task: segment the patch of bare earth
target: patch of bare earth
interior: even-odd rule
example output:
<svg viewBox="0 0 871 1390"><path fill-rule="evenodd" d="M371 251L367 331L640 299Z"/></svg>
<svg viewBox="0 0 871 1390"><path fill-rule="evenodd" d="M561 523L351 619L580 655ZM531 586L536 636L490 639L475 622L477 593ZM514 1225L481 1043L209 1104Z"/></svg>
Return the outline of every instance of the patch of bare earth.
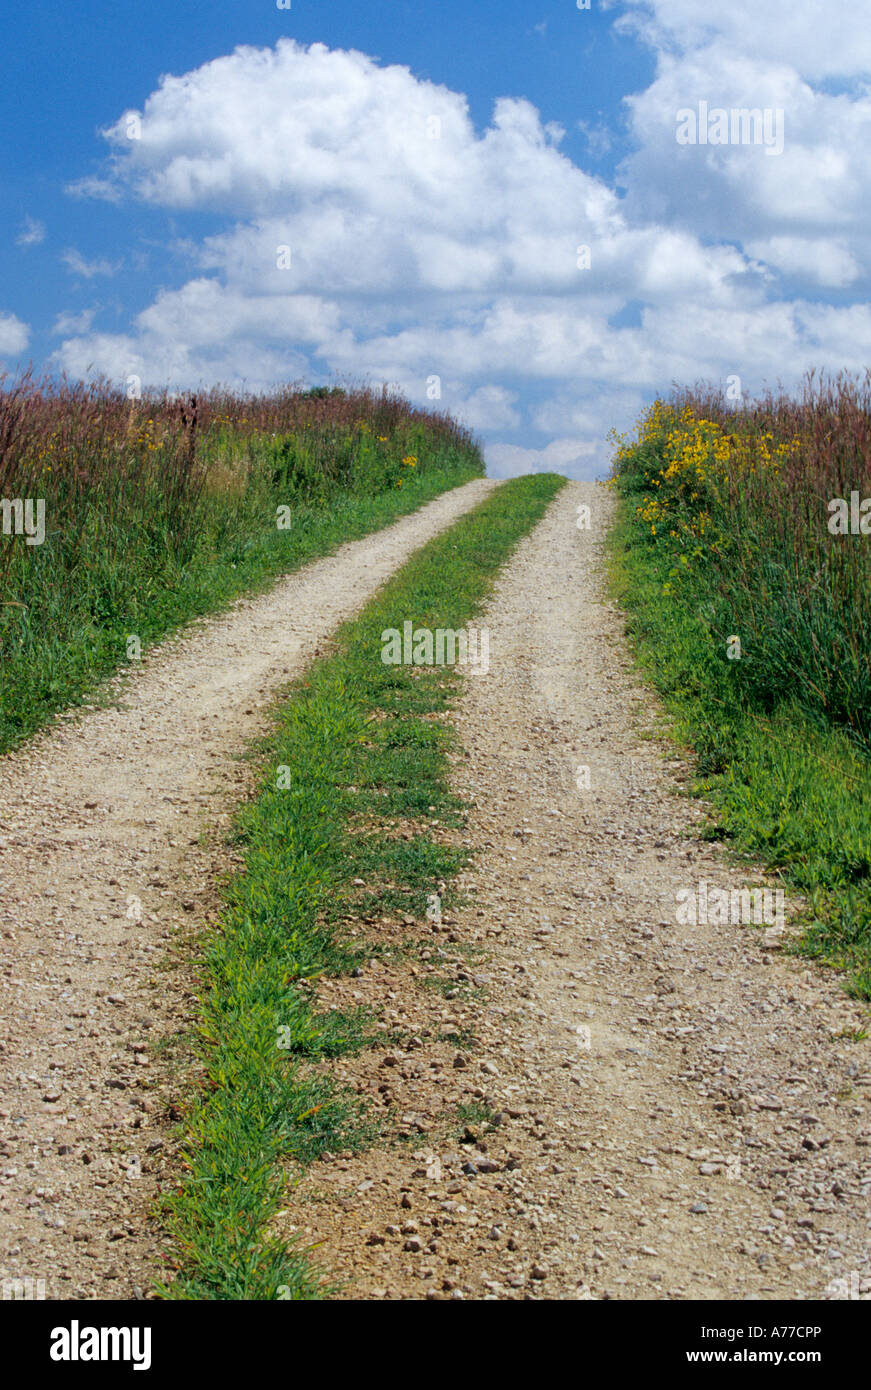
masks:
<svg viewBox="0 0 871 1390"><path fill-rule="evenodd" d="M193 1023L196 985L183 944L214 908L214 877L229 862L222 841L234 807L251 789L251 768L242 758L249 739L268 728L268 708L280 687L302 671L339 623L355 613L411 553L484 497L493 484L482 479L444 495L404 519L282 580L263 596L239 601L226 614L204 621L150 652L140 667L108 684L108 707L75 713L0 762L0 944L0 1280L43 1280L45 1298L121 1298L142 1296L163 1269L161 1231L151 1215L162 1184L176 1180L178 1036ZM174 955L186 968L169 968Z"/></svg>
<svg viewBox="0 0 871 1390"><path fill-rule="evenodd" d="M469 905L424 933L410 922L370 922L372 938L406 948L352 979L324 983L323 1005L367 1004L382 1010L385 1043L335 1066L340 1078L367 1099L385 1127L378 1146L359 1156L333 1154L303 1174L278 1225L307 1245L345 1298L811 1299L870 1296L871 1074L868 1044L845 1035L868 1025L868 1010L845 996L839 976L777 950L776 934L755 925L680 925L677 892L762 885L765 877L698 837L707 819L703 805L680 794L689 770L670 746L656 740L656 702L640 688L622 634L622 617L603 597L600 542L613 502L603 488L579 483L568 486L504 572L481 621L491 632L491 673L473 678L453 718L465 749L455 772L455 788L473 800L465 839L478 853L463 882ZM574 512L581 501L592 506L593 530L578 531Z"/></svg>

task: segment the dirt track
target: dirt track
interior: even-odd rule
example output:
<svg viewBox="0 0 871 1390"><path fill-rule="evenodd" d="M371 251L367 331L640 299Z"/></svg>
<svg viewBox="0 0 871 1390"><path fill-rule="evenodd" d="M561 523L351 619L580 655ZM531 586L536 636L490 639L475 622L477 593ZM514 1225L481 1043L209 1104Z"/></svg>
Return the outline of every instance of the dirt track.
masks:
<svg viewBox="0 0 871 1390"><path fill-rule="evenodd" d="M309 1171L284 1227L318 1243L317 1258L346 1281L346 1298L871 1298L871 1045L837 1035L867 1024L867 1009L846 999L835 975L778 952L774 938L755 925L679 925L677 891L762 885L764 876L697 838L706 812L679 792L687 772L670 747L651 739L657 712L632 671L619 614L603 600L599 556L611 496L593 484L570 484L506 569L482 621L491 633L491 674L472 679L455 721L466 753L456 770L456 787L475 800L467 838L481 853L466 881L471 905L431 935L416 956L325 989L325 1002L373 1004L409 1041L345 1062L343 1076L393 1116L398 1142L354 1159L340 1156ZM593 531L578 531L574 512L581 501L592 507ZM485 1106L468 1125L457 1107ZM580 766L589 767L589 789L577 786Z"/></svg>
<svg viewBox="0 0 871 1390"><path fill-rule="evenodd" d="M838 1035L864 1024L868 1011L844 998L835 976L766 948L756 926L680 926L674 896L702 880L732 888L762 880L698 838L705 810L679 794L686 769L651 733L657 711L635 680L617 614L602 598L598 550L611 498L592 484L570 484L506 569L483 621L491 630L491 673L472 680L455 719L466 752L456 768L456 786L475 800L466 838L481 851L467 882L471 906L433 931L416 954L323 986L323 1002L377 1005L406 1042L341 1060L336 1070L386 1114L391 1141L356 1158L337 1155L312 1167L281 1220L283 1231L321 1242L319 1258L352 1298L816 1298L832 1296L831 1280L868 1298L871 1137L870 1045ZM47 1297L128 1297L148 1287L160 1255L159 1235L145 1219L162 1173L173 1174L163 1091L150 1081L167 1070L153 1043L185 1026L190 1006L177 977L158 969L178 931L204 919L221 856L199 833L221 831L250 780L242 754L277 690L412 550L482 496L487 484L472 484L167 644L117 685L114 707L75 718L4 761L0 836L3 950L0 1277L45 1279ZM593 506L593 533L576 530L575 507ZM383 924L381 934L406 940L408 924ZM590 789L577 787L578 766L590 768Z"/></svg>
<svg viewBox="0 0 871 1390"><path fill-rule="evenodd" d="M158 1270L159 1238L147 1221L171 1142L164 1090L154 1090L150 1077L166 1069L152 1064L155 1045L189 1023L183 983L161 967L178 930L194 928L211 906L213 877L226 858L200 836L226 827L234 805L247 791L249 768L241 759L248 740L266 728L266 708L282 684L303 670L336 625L358 610L413 551L479 501L494 484L482 479L445 495L376 535L345 545L340 551L281 581L264 596L243 601L150 652L140 667L112 682L110 708L77 714L0 761L0 927L3 959L0 1003L0 1279L44 1280L44 1297L123 1298L146 1291Z"/></svg>

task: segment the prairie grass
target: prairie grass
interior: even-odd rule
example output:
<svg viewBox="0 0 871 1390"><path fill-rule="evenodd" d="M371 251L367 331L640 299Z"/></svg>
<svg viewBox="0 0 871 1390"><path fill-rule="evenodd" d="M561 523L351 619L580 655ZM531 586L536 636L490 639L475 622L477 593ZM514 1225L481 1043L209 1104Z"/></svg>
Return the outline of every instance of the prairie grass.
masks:
<svg viewBox="0 0 871 1390"><path fill-rule="evenodd" d="M415 410L400 397L364 390L290 388L268 396L244 396L218 389L190 398L154 393L133 401L106 383L39 382L26 375L0 388L0 499L44 500L46 539L29 546L24 535L0 534L0 753L26 737L58 710L81 699L105 676L129 659L128 638L137 638L141 650L194 616L207 612L349 539L378 528L441 492L484 473L480 453L472 437L447 416Z"/></svg>
<svg viewBox="0 0 871 1390"><path fill-rule="evenodd" d="M618 439L612 479L621 497L620 522L612 537L616 583L641 660L675 715L679 734L694 750L702 790L718 808L721 832L738 850L763 856L808 903L801 949L849 972L853 992L871 996L871 535L834 533L829 526L834 498L871 497L871 385L868 380L811 378L798 399L770 396L736 409L713 390L684 391L651 406L634 439Z"/></svg>

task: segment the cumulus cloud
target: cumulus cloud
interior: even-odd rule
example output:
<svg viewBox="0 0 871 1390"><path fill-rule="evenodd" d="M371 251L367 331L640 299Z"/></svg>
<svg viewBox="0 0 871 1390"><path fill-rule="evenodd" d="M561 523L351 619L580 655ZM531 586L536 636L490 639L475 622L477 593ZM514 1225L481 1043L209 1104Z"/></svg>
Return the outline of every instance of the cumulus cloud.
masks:
<svg viewBox="0 0 871 1390"><path fill-rule="evenodd" d="M133 372L156 384L238 380L255 387L290 378L340 376L394 383L425 405L437 377L443 406L486 435L492 468L511 471L558 467L576 473L605 466L609 425L623 427L647 395L676 381L740 374L747 389L797 379L808 364L845 365L861 357L868 336L862 311L814 302L815 293L861 290L871 261L863 210L869 195L871 98L862 90L820 90L819 81L860 71L841 40L814 32L807 16L820 5L737 5L713 15L700 0L624 4L621 13L655 47L658 70L648 89L627 97L632 144L614 188L567 158L563 133L523 98L500 98L485 129L475 128L463 95L366 56L282 40L272 49L241 48L180 77L165 77L138 112L128 112L104 132L110 148L107 168L77 191L161 206L181 221L188 212L208 212L224 222L212 235L176 242L194 275L178 288L160 291L123 334L102 334L72 324L55 360L69 371L101 370L119 378ZM677 145L676 113L702 100L713 106L784 109L785 149L773 158L761 147ZM67 267L88 279L117 268L69 251ZM771 8L789 21L779 50Z"/></svg>
<svg viewBox="0 0 871 1390"><path fill-rule="evenodd" d="M597 447L592 441L573 438L552 439L544 448L537 449L502 443L494 443L485 450L489 475L500 478L514 477L529 473L554 472L588 480L597 477L601 470L601 462L597 456Z"/></svg>
<svg viewBox="0 0 871 1390"><path fill-rule="evenodd" d="M788 276L825 287L834 288L845 288L864 276L865 269L841 239L825 237L772 236L764 240L747 242L746 249L751 256L756 257Z"/></svg>
<svg viewBox="0 0 871 1390"><path fill-rule="evenodd" d="M24 351L28 345L30 333L29 326L12 313L0 313L0 356L7 357L12 357Z"/></svg>
<svg viewBox="0 0 871 1390"><path fill-rule="evenodd" d="M465 400L454 405L452 413L473 432L512 430L521 424L521 415L515 407L519 393L509 391L499 385L485 385L472 392Z"/></svg>
<svg viewBox="0 0 871 1390"><path fill-rule="evenodd" d="M781 64L731 55L713 47L679 57L663 55L655 81L644 91L627 99L637 150L625 160L621 170L633 216L662 219L705 238L740 241L779 236L853 235L866 239L868 193L871 189L871 96L829 95L810 86L798 73ZM697 109L701 101L711 110L759 110L782 122L783 153L772 154L761 144L677 144L678 112Z"/></svg>
<svg viewBox="0 0 871 1390"><path fill-rule="evenodd" d="M723 49L787 65L807 77L818 81L835 77L866 76L871 68L871 32L865 0L838 0L837 11L818 0L732 0L728 4L712 5L705 0L620 0L624 10L617 25L639 31L655 48L688 52L715 44Z"/></svg>

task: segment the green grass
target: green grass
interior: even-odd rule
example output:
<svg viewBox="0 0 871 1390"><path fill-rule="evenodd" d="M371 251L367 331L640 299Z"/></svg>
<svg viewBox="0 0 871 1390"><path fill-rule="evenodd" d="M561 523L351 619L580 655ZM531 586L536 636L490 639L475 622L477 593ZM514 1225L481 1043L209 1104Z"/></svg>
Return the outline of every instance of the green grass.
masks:
<svg viewBox="0 0 871 1390"><path fill-rule="evenodd" d="M564 480L548 474L508 481L471 513L417 553L354 621L340 629L333 654L314 665L278 712L259 796L238 815L237 834L245 868L228 882L223 917L205 945L199 1056L202 1080L188 1107L185 1179L167 1214L180 1269L166 1294L179 1299L305 1299L318 1296L318 1283L304 1249L285 1247L269 1228L285 1192L287 1166L306 1162L325 1150L349 1149L367 1142L367 1117L330 1079L329 1059L366 1043L373 1024L366 1016L319 1012L312 982L322 973L347 971L373 954L371 946L351 937L350 922L377 914L412 915L423 924L429 894L444 881L446 906L452 902L449 883L465 857L420 827L422 822L462 824L462 807L448 786L449 727L439 719L457 697L463 680L455 668L390 665L381 662L381 632L411 619L417 627L460 629L470 621L517 542L539 519ZM360 827L411 818L418 827L409 841L383 833L360 835Z"/></svg>
<svg viewBox="0 0 871 1390"><path fill-rule="evenodd" d="M249 471L246 491L206 494L191 504L196 516L181 554L168 527L158 523L162 502L141 497L115 505L104 497L76 536L50 530L45 545L16 551L17 568L7 575L0 596L0 754L29 737L58 711L89 697L100 681L128 663L128 638L137 637L142 651L197 616L219 610L243 593L260 591L280 575L376 530L483 472L478 451L434 440L428 452L425 429L418 432L419 468L406 470L401 489L393 485L380 490L377 476L352 490L333 490L323 502L298 500L280 475L274 479L265 465ZM294 500L291 529L277 529L276 504Z"/></svg>
<svg viewBox="0 0 871 1390"><path fill-rule="evenodd" d="M490 1104L483 1102L474 1102L470 1103L461 1103L456 1106L456 1115L459 1123L456 1133L461 1141L472 1142L494 1131L498 1126L496 1121L497 1113Z"/></svg>
<svg viewBox="0 0 871 1390"><path fill-rule="evenodd" d="M637 491L627 486L619 505L619 518L610 539L615 597L628 614L628 630L643 670L663 697L674 735L693 750L699 777L695 790L714 805L721 838L738 853L759 858L779 874L786 888L808 900L797 950L846 972L850 993L871 999L871 779L867 757L847 730L822 723L817 712L794 700L783 700L772 710L759 710L735 671L739 663L727 659L724 642L709 620L709 577L702 563L675 584L674 558L668 545L651 543L649 528L636 516Z"/></svg>

